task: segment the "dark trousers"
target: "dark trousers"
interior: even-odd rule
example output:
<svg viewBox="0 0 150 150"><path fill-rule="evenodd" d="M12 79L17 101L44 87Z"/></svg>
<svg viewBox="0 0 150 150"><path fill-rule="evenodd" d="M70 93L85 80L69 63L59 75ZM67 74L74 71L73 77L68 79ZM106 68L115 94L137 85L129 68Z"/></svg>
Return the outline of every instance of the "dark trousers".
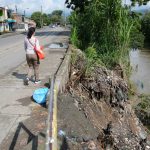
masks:
<svg viewBox="0 0 150 150"><path fill-rule="evenodd" d="M39 61L36 54L27 54L26 57L27 63L29 67L28 73L27 77L30 78L31 78L32 74L33 69L34 71L35 81L38 81L39 79Z"/></svg>

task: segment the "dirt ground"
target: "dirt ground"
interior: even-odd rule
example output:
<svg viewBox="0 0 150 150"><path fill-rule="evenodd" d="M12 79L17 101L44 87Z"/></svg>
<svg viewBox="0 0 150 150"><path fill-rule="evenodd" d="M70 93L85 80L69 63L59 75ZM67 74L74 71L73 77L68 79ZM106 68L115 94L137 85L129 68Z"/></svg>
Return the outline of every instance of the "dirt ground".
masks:
<svg viewBox="0 0 150 150"><path fill-rule="evenodd" d="M146 128L142 124L135 114L131 104L131 100L129 99L128 92L129 88L124 78L123 71L119 65L114 68L114 70L109 70L103 67L97 66L93 68L91 75L86 76L84 66L85 68L85 58L80 51L77 55L76 61L71 67L70 80L67 85L66 92L60 95L58 101L58 128L60 143L60 150L150 150L150 140L149 135Z"/></svg>

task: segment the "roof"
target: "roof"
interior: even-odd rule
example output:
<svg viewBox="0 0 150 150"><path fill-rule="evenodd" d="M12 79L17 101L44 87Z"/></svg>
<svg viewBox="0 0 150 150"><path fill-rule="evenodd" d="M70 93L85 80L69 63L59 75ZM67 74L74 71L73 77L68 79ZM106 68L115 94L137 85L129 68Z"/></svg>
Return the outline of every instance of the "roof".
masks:
<svg viewBox="0 0 150 150"><path fill-rule="evenodd" d="M10 18L5 20L7 21L5 22L12 23L16 22L16 20Z"/></svg>
<svg viewBox="0 0 150 150"><path fill-rule="evenodd" d="M0 7L0 9L9 9L6 7Z"/></svg>

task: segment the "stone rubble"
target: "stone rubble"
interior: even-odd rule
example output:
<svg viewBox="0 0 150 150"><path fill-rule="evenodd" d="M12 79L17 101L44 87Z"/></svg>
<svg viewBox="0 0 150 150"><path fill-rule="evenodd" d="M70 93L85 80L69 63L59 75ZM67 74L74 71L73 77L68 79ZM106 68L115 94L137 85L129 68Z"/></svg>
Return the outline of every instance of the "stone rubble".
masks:
<svg viewBox="0 0 150 150"><path fill-rule="evenodd" d="M103 67L96 66L92 69L90 75L85 75L85 58L80 52L80 57L78 57L76 63L71 66L72 73L70 76L70 82L68 85L68 89L73 91L82 98L82 100L76 101L75 104L79 109L79 111L83 110L85 113L87 118L91 120L96 127L104 127L99 130L100 132L96 143L92 141L87 141L87 147L82 149L87 150L99 150L103 149L110 150L150 150L150 142L149 136L142 124L137 117L131 107L128 94L129 90L128 86L124 78L122 68L118 65L116 65L115 69L111 71ZM109 111L105 110L106 103L109 108ZM98 114L99 118L95 119ZM101 148L97 148L99 144Z"/></svg>

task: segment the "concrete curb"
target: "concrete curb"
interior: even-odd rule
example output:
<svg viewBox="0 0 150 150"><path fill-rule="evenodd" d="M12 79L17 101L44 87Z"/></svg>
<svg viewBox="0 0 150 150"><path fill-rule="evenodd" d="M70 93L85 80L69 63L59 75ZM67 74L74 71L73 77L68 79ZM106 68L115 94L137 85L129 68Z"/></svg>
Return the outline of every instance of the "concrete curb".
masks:
<svg viewBox="0 0 150 150"><path fill-rule="evenodd" d="M63 92L65 90L65 86L69 79L70 64L71 51L71 47L70 45L67 51L63 61L59 69L57 74L56 75L55 84L56 88L60 91L58 92Z"/></svg>

